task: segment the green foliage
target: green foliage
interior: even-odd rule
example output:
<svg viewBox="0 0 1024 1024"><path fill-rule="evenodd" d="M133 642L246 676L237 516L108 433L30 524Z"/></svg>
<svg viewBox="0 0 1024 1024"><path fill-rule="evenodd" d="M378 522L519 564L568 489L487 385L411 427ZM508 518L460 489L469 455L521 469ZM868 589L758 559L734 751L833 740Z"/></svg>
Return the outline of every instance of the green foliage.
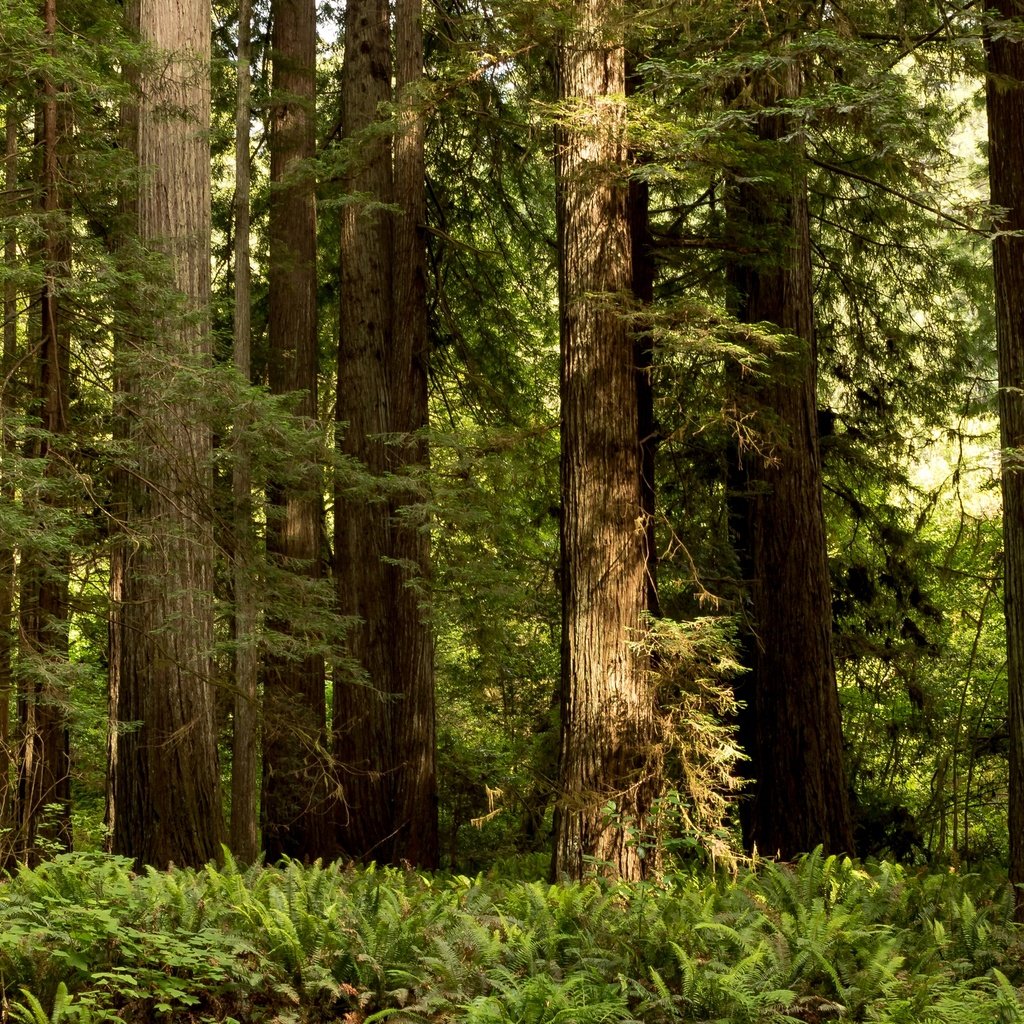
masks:
<svg viewBox="0 0 1024 1024"><path fill-rule="evenodd" d="M773 373L786 342L767 325L739 326L730 314L728 209L738 182L791 175L793 147L754 145L751 112L734 101L755 73L801 67L806 89L784 108L805 141L814 248L820 417L834 600L834 638L861 852L963 864L1005 847L1006 699L1001 611L999 510L992 498L992 326L974 76L982 54L972 13L946 19L923 1L810 6L800 32L770 33L758 4L629 6L631 177L650 189L655 301L629 315L652 343L660 453L657 474L660 621L653 635L670 789L654 818L657 834L632 837L682 860L729 859L737 752L731 731L732 634L745 609L730 537L727 463L765 442L770 422L737 422L731 376ZM256 560L262 618L253 637L232 633L231 542L222 525L235 452L251 455L254 491L308 481L311 463L326 494L335 479L367 502L412 485L421 502L408 511L432 535L433 575L415 582L430 605L436 642L440 808L444 862L461 870L521 871L510 853L545 856L558 744L559 610L558 349L552 53L559 35L573 28L570 8L541 1L439 2L425 9L431 384L430 470L414 479L374 478L332 453L338 205L373 199L340 195L339 174L352 152L337 144L340 45L322 39L316 165L321 223L321 426L296 424L288 396L272 396L229 370L234 6L215 4L212 145L214 208L214 367L120 365L150 375L165 400L195 408L219 440L211 469L222 486L217 509L218 682L226 681L239 643L292 660L320 653L343 679L347 623L334 614L334 583ZM17 235L17 259L0 267L17 296L16 342L3 375L0 544L67 577L71 602L66 659L19 642L17 616L1 623L17 682L46 681L70 722L78 847L101 845L107 672L107 544L118 519L108 492L114 471L138 469L132 451L112 435L114 326L145 334L168 304L157 260L118 239L118 205L137 183L117 122L131 91L120 72L153 59L124 35L119 5L61 0L56 39L45 39L38 3L12 0L0 28L4 105L15 125L18 186L0 202L0 227ZM153 907L135 920L83 893L46 918L67 939L52 959L33 951L28 918L0 943L28 971L25 984L50 1014L66 967L70 1018L128 999L132 984L180 1005L179 979L204 975L188 936L212 929L265 937L250 953L282 1000L327 1009L358 989L352 1012L507 1013L527 1019L542 1002L571 1017L590 970L561 963L567 938L543 892L512 927L527 972L555 963L575 987L559 996L504 975L506 1009L473 964L505 968L508 938L455 911L443 934L399 876L347 877L325 867L314 880L293 864L279 874L214 873L203 881L132 880L131 893L152 886ZM870 992L897 982L881 962L849 963L844 938L857 933L859 916L800 893L770 936L735 929L727 984L691 949L629 968L652 1001L664 990L688 1013L811 1017L793 971L866 1015ZM46 437L31 414L34 309L44 272L40 243L55 222L71 244L73 273L60 287L70 326L69 434ZM266 378L268 9L257 3L254 66L254 382ZM986 911L927 882L909 888L958 912L933 911L958 983L996 967ZM68 208L47 219L40 211L35 111L45 77L56 81L73 125L62 173ZM628 901L633 939L645 946L661 933L666 908L655 889ZM91 1004L77 990L82 964L107 975ZM237 978L209 977L210 998L232 1000ZM964 1005L1002 990L991 978L972 987ZM370 135L395 132L394 110L383 110ZM617 993L593 995L615 1020ZM31 452L47 441L61 471ZM138 974L150 954L166 980ZM218 900L234 908L228 917L204 917ZM779 239L741 239L763 252ZM405 929L422 910L424 936ZM275 510L258 508L257 535Z"/></svg>
<svg viewBox="0 0 1024 1024"><path fill-rule="evenodd" d="M734 622L728 618L702 617L678 624L664 619L654 621L650 634L653 668L659 695L667 775L678 787L660 796L654 815L654 834L644 839L656 850L663 849L673 855L697 854L725 867L733 864L738 844L730 828L733 801L742 784L737 773L743 755L736 743L734 724L738 708L733 683L743 670L736 658Z"/></svg>
<svg viewBox="0 0 1024 1024"><path fill-rule="evenodd" d="M794 865L760 863L732 878L720 872L667 875L660 884L629 885L595 881L573 886L466 877L428 877L400 871L297 864L241 869L227 856L224 868L135 875L126 860L96 855L63 855L35 870L22 869L0 887L0 1019L32 1024L108 1021L269 1021L421 1024L463 1021L475 1024L576 1024L582 1022L785 1024L836 1019L894 1024L1009 1024L1024 1020L1022 937L1005 890L986 890L979 879L948 872L916 873L888 862L865 866L816 851Z"/></svg>

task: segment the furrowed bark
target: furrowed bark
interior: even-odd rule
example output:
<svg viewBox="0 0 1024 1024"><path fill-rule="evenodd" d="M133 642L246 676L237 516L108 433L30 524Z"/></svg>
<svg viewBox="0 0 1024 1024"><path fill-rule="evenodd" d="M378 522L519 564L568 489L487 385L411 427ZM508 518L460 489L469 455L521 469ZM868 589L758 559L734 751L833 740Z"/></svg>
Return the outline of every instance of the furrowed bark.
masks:
<svg viewBox="0 0 1024 1024"><path fill-rule="evenodd" d="M647 831L650 805L659 788L654 703L644 646L647 581L636 358L626 319L632 278L625 139L625 63L619 5L603 0L576 3L577 22L559 49L561 94L566 111L557 146L561 326L562 640L562 726L553 874L578 879L594 868L629 880L642 877L646 868L636 839Z"/></svg>
<svg viewBox="0 0 1024 1024"><path fill-rule="evenodd" d="M139 303L119 334L117 358L119 430L132 456L119 475L116 507L124 526L112 557L111 690L111 848L144 864L198 866L218 856L223 833L213 704L212 495L212 436L195 386L211 359L207 306L210 298L209 0L133 0L128 9L129 26L164 57L164 66L137 73L138 103L127 119L142 177L135 206L139 243L164 259L167 273L136 296Z"/></svg>

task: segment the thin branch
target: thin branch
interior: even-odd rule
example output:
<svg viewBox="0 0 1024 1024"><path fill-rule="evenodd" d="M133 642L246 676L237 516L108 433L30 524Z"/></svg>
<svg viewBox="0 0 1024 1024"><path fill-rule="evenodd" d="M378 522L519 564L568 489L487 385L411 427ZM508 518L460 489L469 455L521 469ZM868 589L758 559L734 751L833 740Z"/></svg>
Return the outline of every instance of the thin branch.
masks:
<svg viewBox="0 0 1024 1024"><path fill-rule="evenodd" d="M931 213L966 232L988 238L990 233L956 217L931 204L907 194L868 175L821 160L809 155L808 160L817 167L850 179L862 182L879 189L911 205Z"/></svg>

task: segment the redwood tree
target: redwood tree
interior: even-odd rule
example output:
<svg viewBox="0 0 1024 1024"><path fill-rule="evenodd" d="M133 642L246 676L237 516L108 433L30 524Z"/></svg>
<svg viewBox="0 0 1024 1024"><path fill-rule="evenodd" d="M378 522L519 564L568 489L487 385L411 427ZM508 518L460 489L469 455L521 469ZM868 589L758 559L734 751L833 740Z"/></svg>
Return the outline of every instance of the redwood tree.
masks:
<svg viewBox="0 0 1024 1024"><path fill-rule="evenodd" d="M368 470L362 485L340 477L335 499L335 552L339 610L355 622L350 634L351 668L337 673L334 688L334 749L342 794L340 834L341 847L352 856L433 867L438 857L434 739L435 733L431 634L418 587L429 572L429 543L415 516L414 467L425 464L426 450L416 431L426 425L427 342L423 227L425 222L423 131L416 87L423 74L419 0L402 0L395 8L394 67L387 0L350 0L346 9L341 119L352 146L344 189L353 196L370 196L369 206L353 201L342 207L340 302L341 311L337 410L340 448ZM400 113L394 141L374 128L382 106L395 97ZM394 474L386 495L379 489L384 474ZM393 72L398 96L391 95Z"/></svg>
<svg viewBox="0 0 1024 1024"><path fill-rule="evenodd" d="M210 297L210 193L209 116L210 0L181 0L172 6L157 0L133 0L128 9L128 26L160 56L137 73L137 103L126 112L128 132L141 172L134 208L139 244L159 257L148 262L149 285L126 298L116 351L120 438L131 459L118 474L114 514L123 529L112 550L110 808L113 850L151 865L199 865L218 855L223 832L213 706L212 496L211 433L197 387L211 354L206 308Z"/></svg>
<svg viewBox="0 0 1024 1024"><path fill-rule="evenodd" d="M70 273L70 244L65 221L67 205L62 186L67 177L66 155L69 118L52 71L45 72L42 85L42 100L37 116L37 135L42 155L40 179L43 222L43 282L39 297L39 335L33 378L33 416L41 429L28 443L28 454L43 463L45 484L32 504L40 518L35 536L24 545L21 554L20 633L22 652L18 693L20 738L18 762L19 837L23 855L33 862L38 856L37 844L42 837L67 849L71 845L69 740L65 709L67 701L62 682L68 654L68 580L71 556L65 546L49 544L46 508L59 508L63 500L61 439L68 433L69 325L60 297L61 283ZM54 56L57 27L57 0L46 0L42 11L51 60Z"/></svg>
<svg viewBox="0 0 1024 1024"><path fill-rule="evenodd" d="M656 521L656 468L660 437L655 411L655 392L652 372L655 352L652 325L643 318L634 318L633 329L636 361L638 438L640 447L640 482L646 564L647 611L657 618L661 613L657 582L658 557ZM647 181L635 175L629 181L628 214L630 235L631 285L634 299L643 307L653 303L657 270L655 262L650 222L650 187ZM626 95L634 96L642 84L642 76L636 68L637 57L627 55ZM630 153L630 163L643 165L649 158L645 153Z"/></svg>
<svg viewBox="0 0 1024 1024"><path fill-rule="evenodd" d="M739 416L757 416L763 432L758 446L739 452L731 483L737 545L750 595L752 623L746 646L748 674L741 686L747 705L741 724L741 737L751 758L752 798L744 820L746 842L764 854L790 856L821 844L833 852L852 850L852 832L842 758L842 741L831 633L832 617L816 413L816 361L813 318L811 253L806 185L797 125L782 107L800 95L801 71L793 62L756 76L741 93L743 104L755 104L756 153L772 160L770 173L742 173L729 206L737 252L756 253L735 260L729 280L737 318L750 324L766 324L784 338L784 355L775 357L763 375L736 381Z"/></svg>
<svg viewBox="0 0 1024 1024"><path fill-rule="evenodd" d="M13 818L12 788L10 784L11 750L10 708L13 691L13 664L14 638L12 633L15 589L15 553L12 538L5 538L0 547L0 828L9 829ZM3 334L2 363L4 378L8 379L17 357L17 290L12 276L18 258L16 230L11 219L4 231L4 268L7 273L3 291ZM5 149L3 182L7 200L13 212L18 178L18 159L17 108L12 102L5 110ZM7 455L13 448L8 417L15 410L9 387L4 387L0 392L0 413L4 419L0 441ZM6 475L0 482L0 495L7 503L13 499L15 489ZM10 851L4 846L0 851L0 864Z"/></svg>
<svg viewBox="0 0 1024 1024"><path fill-rule="evenodd" d="M351 681L336 672L333 714L334 746L342 791L341 846L350 855L388 860L387 840L393 833L390 800L395 755L391 726L393 684L389 655L393 624L389 622L387 566L384 561L390 550L390 519L387 504L341 487L335 497L335 571L340 612L357 619L349 637L350 652L363 678ZM391 244L389 215L380 207L363 210L356 203L342 207L341 235L340 324L337 409L341 450L364 463L372 476L387 469L387 451L382 437L388 431L387 360L391 337ZM390 99L391 60L387 0L353 0L346 7L341 117L347 137L356 138L375 123L379 107ZM352 156L354 163L345 181L346 191L368 194L384 203L391 200L392 171L389 141L383 135L367 139Z"/></svg>
<svg viewBox="0 0 1024 1024"><path fill-rule="evenodd" d="M304 635L303 612L316 600L308 584L321 578L320 548L322 509L320 470L315 464L301 465L289 480L270 483L267 544L275 572L277 600L267 626L285 642L273 645L265 660L263 749L263 842L267 856L317 857L327 853L326 777L320 757L325 737L325 673L323 657ZM296 393L295 414L304 425L314 426L317 416L316 212L312 177L303 164L315 155L315 120L316 7L314 0L274 0L271 10L273 75L270 105L269 332L271 390L278 394Z"/></svg>
<svg viewBox="0 0 1024 1024"><path fill-rule="evenodd" d="M232 722L230 844L235 857L249 864L259 855L256 810L257 792L258 690L259 660L255 634L258 618L255 571L257 537L253 526L252 461L245 435L247 423L244 411L236 417L235 460L232 473L234 562L233 567L235 653ZM237 80L235 137L234 266L234 310L233 359L242 381L249 382L251 372L251 312L250 223L251 164L250 147L251 91L250 53L252 12L250 0L240 0L237 54Z"/></svg>
<svg viewBox="0 0 1024 1024"><path fill-rule="evenodd" d="M433 634L426 603L425 585L430 578L430 535L417 503L422 499L415 486L416 474L426 468L430 456L423 431L428 425L428 351L425 230L426 220L425 118L422 109L423 51L422 0L396 0L394 24L395 86L400 120L394 140L394 191L392 301L393 326L389 384L393 429L402 440L393 450L392 469L408 476L408 486L392 496L392 549L396 567L391 570L393 621L401 625L392 638L393 679L401 682L402 696L396 711L395 743L401 757L394 795L397 805L397 822L403 825L401 858L428 868L438 864L435 700Z"/></svg>
<svg viewBox="0 0 1024 1024"><path fill-rule="evenodd" d="M647 597L637 367L626 317L632 274L625 129L625 65L621 6L610 0L582 0L574 5L576 20L558 50L564 118L557 143L561 332L561 404L562 726L553 874L581 878L591 860L624 879L640 878L645 868L635 837L645 831L651 802L658 789L654 700L643 646Z"/></svg>
<svg viewBox="0 0 1024 1024"><path fill-rule="evenodd" d="M1018 919L1024 916L1024 806L1024 472L1020 471L1024 442L1024 216L1024 44L1017 29L1009 33L989 30L986 40L988 71L986 82L991 200L997 211L998 234L993 241L998 359L999 410L1003 463L1002 472L1004 576L1009 712L1009 878L1016 886ZM1017 0L1000 0L987 6L994 19L1024 18L1024 4Z"/></svg>

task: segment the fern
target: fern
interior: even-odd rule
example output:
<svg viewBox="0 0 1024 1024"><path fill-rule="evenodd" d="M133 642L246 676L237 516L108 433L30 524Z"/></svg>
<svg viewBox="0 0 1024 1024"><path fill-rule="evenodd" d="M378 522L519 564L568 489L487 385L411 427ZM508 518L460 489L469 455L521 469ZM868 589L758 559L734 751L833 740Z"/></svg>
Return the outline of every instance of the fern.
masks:
<svg viewBox="0 0 1024 1024"><path fill-rule="evenodd" d="M651 985L651 991L645 991L637 1009L641 1019L653 1019L675 1021L684 1020L684 995L673 993L659 972L653 967L648 967L648 975Z"/></svg>
<svg viewBox="0 0 1024 1024"><path fill-rule="evenodd" d="M1021 993L1013 987L1004 974L997 969L993 969L994 989L999 1015L1000 1024L1024 1024L1024 1005L1021 1000Z"/></svg>
<svg viewBox="0 0 1024 1024"><path fill-rule="evenodd" d="M69 991L66 985L63 981L58 984L53 1001L52 1008L48 1014L38 997L27 989L21 989L22 1001L11 1004L9 1014L11 1020L24 1024L105 1024L109 1022L123 1023L122 1018L110 1011L99 1008L92 999L75 997Z"/></svg>
<svg viewBox="0 0 1024 1024"><path fill-rule="evenodd" d="M738 879L689 871L641 887L605 882L571 885L418 876L410 872L290 863L243 869L226 856L223 868L135 875L126 862L98 857L64 857L34 870L19 870L0 890L0 1004L16 1024L61 1024L166 1019L167 1023L274 1019L280 1024L317 1024L346 1019L404 1024L468 1021L478 1024L553 1024L642 1021L646 1024L774 1024L842 1019L888 1024L1024 1024L1020 992L1024 933L1014 924L1006 887L987 893L980 880L947 872L911 874L893 865L860 866L816 852L795 865L762 865Z"/></svg>
<svg viewBox="0 0 1024 1024"><path fill-rule="evenodd" d="M20 1020L28 1024L56 1024L64 1018L63 1005L68 1000L68 991L65 984L61 982L58 987L54 1003L54 1009L52 1014L48 1014L44 1009L39 999L31 992L26 989L22 989L23 1003L16 1003L11 1009L11 1016L16 1020Z"/></svg>
<svg viewBox="0 0 1024 1024"><path fill-rule="evenodd" d="M495 993L479 997L464 1007L466 1024L613 1024L640 1024L632 1015L620 988L600 981L587 974L574 974L560 981L544 975L522 978L500 970L494 981Z"/></svg>

